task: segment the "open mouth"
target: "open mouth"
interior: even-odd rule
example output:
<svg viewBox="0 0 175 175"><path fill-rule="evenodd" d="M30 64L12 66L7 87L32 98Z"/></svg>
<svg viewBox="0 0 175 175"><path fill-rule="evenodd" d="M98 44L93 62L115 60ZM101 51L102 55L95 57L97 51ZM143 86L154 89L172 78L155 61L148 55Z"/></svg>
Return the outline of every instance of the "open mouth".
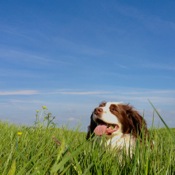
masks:
<svg viewBox="0 0 175 175"><path fill-rule="evenodd" d="M119 126L117 124L113 124L107 123L99 119L96 120L96 121L98 124L94 131L95 135L101 136L104 135L112 135L112 133L113 133L119 129Z"/></svg>

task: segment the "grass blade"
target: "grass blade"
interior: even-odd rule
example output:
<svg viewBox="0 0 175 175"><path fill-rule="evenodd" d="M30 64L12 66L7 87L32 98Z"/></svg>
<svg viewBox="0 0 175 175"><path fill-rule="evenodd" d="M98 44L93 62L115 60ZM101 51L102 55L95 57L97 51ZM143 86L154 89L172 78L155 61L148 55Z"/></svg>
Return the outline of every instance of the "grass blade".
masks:
<svg viewBox="0 0 175 175"><path fill-rule="evenodd" d="M11 167L7 175L15 175L16 169L16 160L14 159L12 163Z"/></svg>
<svg viewBox="0 0 175 175"><path fill-rule="evenodd" d="M164 120L159 113L155 107L151 102L150 100L149 102L158 116L162 122L165 126L167 130L173 139L173 140L175 144L175 138L172 132Z"/></svg>

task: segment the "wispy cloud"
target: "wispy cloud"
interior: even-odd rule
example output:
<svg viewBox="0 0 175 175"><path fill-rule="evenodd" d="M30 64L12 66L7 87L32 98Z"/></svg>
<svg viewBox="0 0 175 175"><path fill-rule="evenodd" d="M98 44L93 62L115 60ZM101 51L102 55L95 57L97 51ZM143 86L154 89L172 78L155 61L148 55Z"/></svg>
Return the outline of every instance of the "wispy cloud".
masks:
<svg viewBox="0 0 175 175"><path fill-rule="evenodd" d="M119 88L116 90L110 91L113 93L107 94L101 94L101 98L105 99L108 101L122 101L128 103L133 103L144 106L144 105L149 104L148 100L149 100L155 104L162 106L173 106L174 103L175 105L175 90L166 90L152 89L154 90L148 89L141 89L135 88L137 89L131 88Z"/></svg>
<svg viewBox="0 0 175 175"><path fill-rule="evenodd" d="M157 16L149 14L144 13L140 10L137 8L133 6L125 5L117 3L114 7L119 13L125 16L138 20L145 25L146 28L153 32L161 32L166 30L170 30L174 31L175 29L175 23L173 21L165 20Z"/></svg>
<svg viewBox="0 0 175 175"><path fill-rule="evenodd" d="M152 69L166 70L173 71L175 70L175 63L170 65L171 64L163 64L157 63L151 62L153 63L146 63L142 65L142 67Z"/></svg>
<svg viewBox="0 0 175 175"><path fill-rule="evenodd" d="M69 90L71 91L65 90L59 90L61 91L57 91L47 92L50 94L51 93L52 94L56 94L71 95L93 95L108 94L112 92L107 91L77 91L73 90L75 91Z"/></svg>
<svg viewBox="0 0 175 175"><path fill-rule="evenodd" d="M37 54L36 54L29 52L22 51L10 49L0 49L0 54L1 54L0 58L1 57L7 61L14 62L15 60L15 64L17 62L21 63L25 63L29 64L27 63L36 64L47 64L52 63L56 64L57 62L57 64L64 63L64 64L68 62L66 62L61 60L56 60L49 57L48 59L47 56L43 56L41 53Z"/></svg>
<svg viewBox="0 0 175 175"><path fill-rule="evenodd" d="M16 91L0 91L0 96L4 96L15 95L34 95L40 93L38 91L34 90L18 90Z"/></svg>
<svg viewBox="0 0 175 175"><path fill-rule="evenodd" d="M56 45L59 45L59 47L63 47L69 50L70 51L75 53L88 55L93 56L97 56L101 55L100 56L105 54L105 51L103 49L95 48L84 43L83 44L81 43L77 43L79 42L72 41L68 39L59 37L56 37L55 40Z"/></svg>

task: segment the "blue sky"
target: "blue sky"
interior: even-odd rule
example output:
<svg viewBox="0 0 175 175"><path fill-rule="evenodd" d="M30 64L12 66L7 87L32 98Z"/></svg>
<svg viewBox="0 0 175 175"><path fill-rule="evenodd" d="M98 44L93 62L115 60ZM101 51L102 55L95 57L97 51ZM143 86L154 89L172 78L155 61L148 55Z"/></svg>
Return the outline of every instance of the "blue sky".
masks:
<svg viewBox="0 0 175 175"><path fill-rule="evenodd" d="M59 126L68 124L73 127L80 123L84 130L89 123L89 117L93 109L102 101L119 101L131 104L142 113L144 112L145 118L150 127L153 115L153 110L148 100L152 102L170 127L175 127L175 26L175 12L174 14L175 1L167 0L169 1L143 1L137 0L131 1L109 0L44 0L17 1L3 0L0 3L0 103L1 107L0 112L0 119L4 121L8 121L20 124L33 124L35 118L36 110L41 109L41 106L46 105L51 113L54 115ZM160 127L161 123L155 114L155 125Z"/></svg>

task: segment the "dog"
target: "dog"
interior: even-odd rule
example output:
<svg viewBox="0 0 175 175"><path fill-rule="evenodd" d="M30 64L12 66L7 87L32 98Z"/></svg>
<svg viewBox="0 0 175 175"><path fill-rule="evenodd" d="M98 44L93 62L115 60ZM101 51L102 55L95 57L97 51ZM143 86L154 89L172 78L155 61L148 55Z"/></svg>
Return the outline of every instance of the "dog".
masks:
<svg viewBox="0 0 175 175"><path fill-rule="evenodd" d="M142 143L144 139L145 140L148 135L148 131L146 122L142 116L140 115L138 111L134 109L131 105L117 102L104 102L94 109L91 115L90 121L90 125L88 126L88 130L86 138L88 140L96 135L97 136L101 136L105 137L105 146L108 146L113 149L123 150L124 148L127 155L128 154L132 155L133 150L136 145L136 141L139 139Z"/></svg>

